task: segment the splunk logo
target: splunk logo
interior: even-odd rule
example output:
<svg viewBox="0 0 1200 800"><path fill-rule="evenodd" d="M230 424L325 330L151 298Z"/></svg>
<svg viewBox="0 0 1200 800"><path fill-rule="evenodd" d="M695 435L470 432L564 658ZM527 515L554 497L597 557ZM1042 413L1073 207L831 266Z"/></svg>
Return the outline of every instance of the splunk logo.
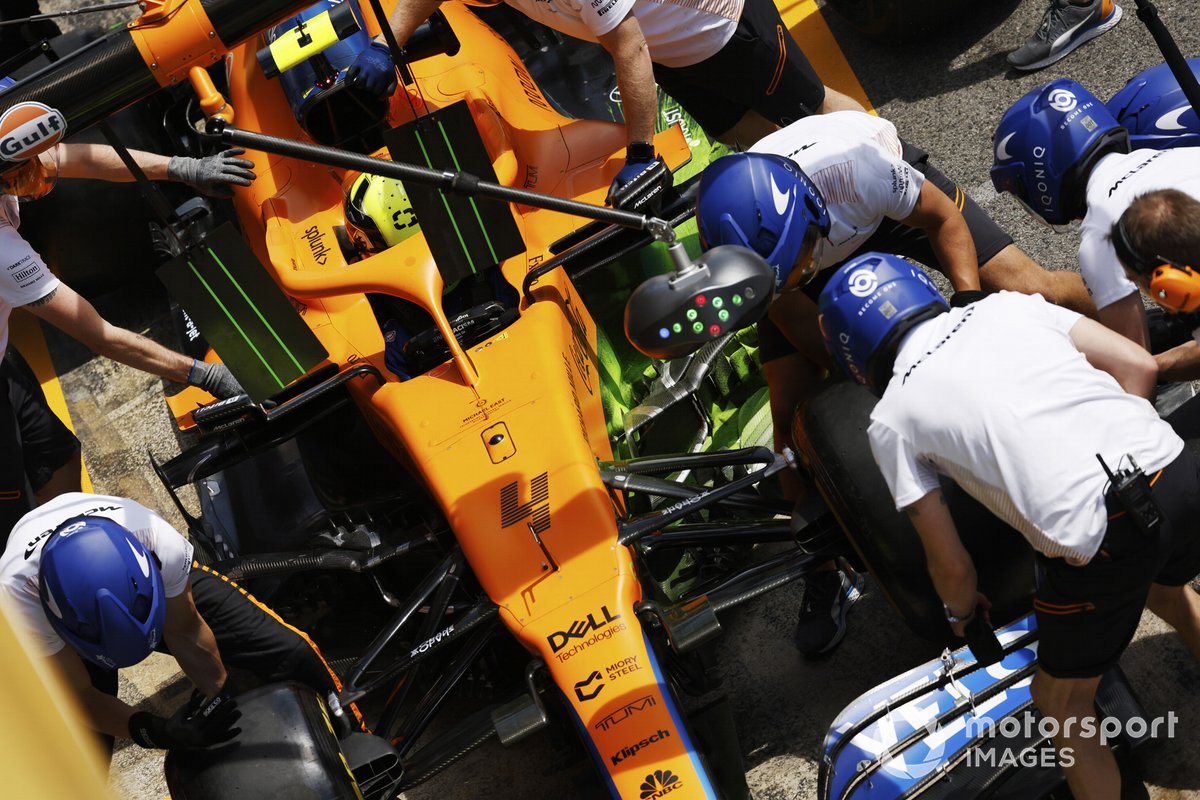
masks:
<svg viewBox="0 0 1200 800"><path fill-rule="evenodd" d="M10 162L22 162L48 149L59 142L65 135L67 128L65 117L58 111L40 103L30 101L18 104L8 109L0 119L0 159Z"/></svg>

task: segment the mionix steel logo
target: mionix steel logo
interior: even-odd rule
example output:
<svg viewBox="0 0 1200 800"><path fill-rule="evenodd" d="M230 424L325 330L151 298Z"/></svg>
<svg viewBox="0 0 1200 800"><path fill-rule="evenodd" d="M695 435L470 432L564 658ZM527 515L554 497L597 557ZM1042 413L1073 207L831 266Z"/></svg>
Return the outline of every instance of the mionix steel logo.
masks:
<svg viewBox="0 0 1200 800"><path fill-rule="evenodd" d="M598 696L603 689L605 685L603 678L599 671L594 671L584 680L574 684L574 690L577 697L581 702L588 701ZM589 688L595 682L599 682L593 690Z"/></svg>
<svg viewBox="0 0 1200 800"><path fill-rule="evenodd" d="M36 102L24 102L9 108L0 119L0 159L11 162L25 161L57 144L65 135L67 128L65 117L57 110Z"/></svg>
<svg viewBox="0 0 1200 800"><path fill-rule="evenodd" d="M519 482L515 481L502 487L500 493L501 519L501 528L506 528L531 517L530 525L535 533L541 533L551 527L548 479L548 474L544 472L532 480L530 486L530 500L524 503L520 502Z"/></svg>

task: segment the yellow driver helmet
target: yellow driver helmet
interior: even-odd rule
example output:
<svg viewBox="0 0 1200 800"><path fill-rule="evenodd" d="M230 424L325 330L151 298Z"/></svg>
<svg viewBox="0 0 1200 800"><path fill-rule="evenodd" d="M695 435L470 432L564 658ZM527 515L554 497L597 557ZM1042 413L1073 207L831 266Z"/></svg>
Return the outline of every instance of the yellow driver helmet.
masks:
<svg viewBox="0 0 1200 800"><path fill-rule="evenodd" d="M350 173L345 183L350 184L345 197L344 211L347 229L353 239L371 251L379 251L401 243L420 230L419 225L403 183L396 179L364 173Z"/></svg>

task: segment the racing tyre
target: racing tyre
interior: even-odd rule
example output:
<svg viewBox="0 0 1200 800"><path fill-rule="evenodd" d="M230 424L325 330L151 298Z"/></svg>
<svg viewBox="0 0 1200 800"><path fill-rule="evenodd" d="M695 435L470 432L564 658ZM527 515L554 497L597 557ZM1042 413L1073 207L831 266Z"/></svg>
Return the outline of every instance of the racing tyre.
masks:
<svg viewBox="0 0 1200 800"><path fill-rule="evenodd" d="M945 640L948 633L942 606L928 575L920 538L904 515L896 511L889 490L873 458L866 433L876 398L861 386L847 381L830 382L802 411L805 437L796 436L801 456L860 559L905 622L917 634L933 640ZM997 627L1029 611L1033 590L1032 550L1023 537L950 482L942 484L962 540L976 563L980 589L992 602L991 620Z"/></svg>

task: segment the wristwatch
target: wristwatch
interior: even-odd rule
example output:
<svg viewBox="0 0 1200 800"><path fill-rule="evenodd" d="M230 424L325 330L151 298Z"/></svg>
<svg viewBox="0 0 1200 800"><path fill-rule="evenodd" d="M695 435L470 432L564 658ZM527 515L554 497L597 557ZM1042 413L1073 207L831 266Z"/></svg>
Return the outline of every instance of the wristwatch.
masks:
<svg viewBox="0 0 1200 800"><path fill-rule="evenodd" d="M626 161L634 163L654 161L655 157L655 149L653 143L638 141L628 143L626 150Z"/></svg>
<svg viewBox="0 0 1200 800"><path fill-rule="evenodd" d="M972 606L971 610L968 613L961 617L956 617L953 613L949 605L943 602L943 607L946 620L951 624L955 624L969 621L976 613L977 606Z"/></svg>

